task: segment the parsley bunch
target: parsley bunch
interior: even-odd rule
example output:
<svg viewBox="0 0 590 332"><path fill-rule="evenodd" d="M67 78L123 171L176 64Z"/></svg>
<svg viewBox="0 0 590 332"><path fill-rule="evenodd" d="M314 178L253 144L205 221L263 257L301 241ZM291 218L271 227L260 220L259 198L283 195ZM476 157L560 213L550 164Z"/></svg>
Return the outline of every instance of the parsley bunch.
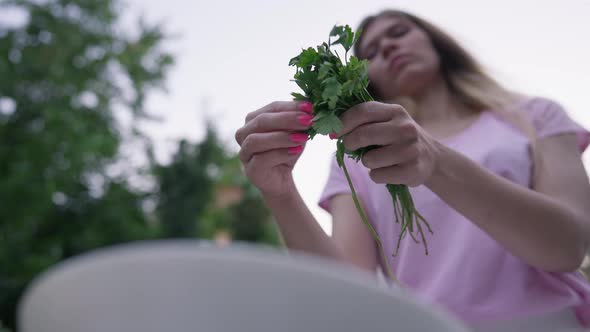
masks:
<svg viewBox="0 0 590 332"><path fill-rule="evenodd" d="M290 60L289 65L297 68L294 79L297 85L303 90L303 94L299 93L291 93L295 100L306 100L313 103L313 125L307 132L311 139L317 134L326 135L340 131L342 127L340 116L351 107L357 104L374 100L367 89L369 83L368 74L368 62L353 56L348 57L348 53L360 35L358 31L354 34L349 25L341 26L336 25L331 31L328 40L315 48L310 47L302 50L300 54ZM397 223L401 223L401 230L394 256L398 253L401 240L408 233L415 242L420 243L415 235L416 230L421 238L426 254L428 254L428 249L421 222L432 233L430 226L415 208L408 186L396 184L387 184L386 186L392 198ZM344 161L345 154L358 161L368 151L378 146L369 146L352 151L346 150L341 137L337 142L337 149L336 156L339 166L343 169L352 193L354 202L361 218L378 244L387 265L388 261L383 253L383 248L379 237L367 219L360 205ZM345 51L343 61L337 52L330 47L340 45Z"/></svg>

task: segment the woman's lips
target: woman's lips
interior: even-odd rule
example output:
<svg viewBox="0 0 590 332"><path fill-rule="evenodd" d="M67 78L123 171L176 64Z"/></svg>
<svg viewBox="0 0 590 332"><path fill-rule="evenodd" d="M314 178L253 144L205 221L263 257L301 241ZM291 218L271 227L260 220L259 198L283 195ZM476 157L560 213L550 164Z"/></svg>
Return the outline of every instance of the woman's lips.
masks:
<svg viewBox="0 0 590 332"><path fill-rule="evenodd" d="M390 62L390 69L396 72L410 60L409 56L404 54L400 54L393 57Z"/></svg>

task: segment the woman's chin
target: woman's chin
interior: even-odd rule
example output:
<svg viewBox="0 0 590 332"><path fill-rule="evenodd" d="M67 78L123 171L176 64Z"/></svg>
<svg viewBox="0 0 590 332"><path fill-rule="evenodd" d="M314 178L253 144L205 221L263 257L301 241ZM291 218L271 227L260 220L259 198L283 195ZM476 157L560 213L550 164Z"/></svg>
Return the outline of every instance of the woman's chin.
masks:
<svg viewBox="0 0 590 332"><path fill-rule="evenodd" d="M404 96L413 97L420 94L426 87L428 79L427 75L423 75L423 73L409 72L401 72L399 76L395 80L393 83L395 87L396 95L400 96Z"/></svg>

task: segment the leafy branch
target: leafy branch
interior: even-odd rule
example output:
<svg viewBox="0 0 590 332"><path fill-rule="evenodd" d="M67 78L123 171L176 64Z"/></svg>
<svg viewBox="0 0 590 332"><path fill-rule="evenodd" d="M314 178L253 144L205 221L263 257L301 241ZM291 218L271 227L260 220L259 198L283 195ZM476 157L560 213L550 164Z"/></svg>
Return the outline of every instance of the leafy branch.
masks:
<svg viewBox="0 0 590 332"><path fill-rule="evenodd" d="M302 50L300 54L289 61L289 65L297 68L293 80L304 93L291 93L295 100L307 100L313 104L313 125L307 132L311 140L316 134L327 135L342 130L341 115L356 104L375 100L368 91L368 62L353 56L348 57L348 53L361 34L358 30L355 34L348 25L342 26L335 25L331 30L328 40L315 48L310 47ZM416 209L408 187L400 184L387 184L386 186L392 198L396 223L402 224L394 256L398 253L401 241L408 233L415 243L422 243L427 256L428 248L422 223L428 232L432 233L431 227ZM337 142L337 149L336 156L339 167L343 169L352 193L355 206L363 222L368 228L375 240L386 264L390 278L397 282L397 280L391 271L388 260L384 252L381 240L367 218L361 207L355 190L344 162L344 154L357 161L361 159L364 154L378 146L369 146L352 151L346 150L341 137ZM345 52L342 59L332 47L341 45ZM420 240L415 236L419 234Z"/></svg>

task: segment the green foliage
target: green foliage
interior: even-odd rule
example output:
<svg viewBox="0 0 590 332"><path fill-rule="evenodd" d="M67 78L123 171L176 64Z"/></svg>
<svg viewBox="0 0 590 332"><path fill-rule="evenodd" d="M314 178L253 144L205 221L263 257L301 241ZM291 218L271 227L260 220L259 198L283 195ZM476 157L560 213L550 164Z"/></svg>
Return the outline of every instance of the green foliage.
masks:
<svg viewBox="0 0 590 332"><path fill-rule="evenodd" d="M312 127L307 131L311 139L317 134L326 135L339 132L342 127L340 118L345 111L358 104L374 100L367 89L369 83L368 74L368 62L352 56L348 58L348 52L360 36L360 32L354 33L350 27L346 26L334 26L329 35L328 42L313 48L304 49L300 54L289 61L289 65L297 68L293 79L305 94L293 93L295 100L309 100L313 105L314 115ZM425 237L420 222L424 223L428 231L432 232L427 222L416 210L407 186L398 184L387 184L386 186L391 196L395 213L396 222L401 222L401 230L397 248L405 235L409 234L415 242L419 243L413 232L418 231L427 255L428 251ZM337 142L336 158L339 166L343 168L353 195L354 202L361 218L370 231L382 252L381 242L377 234L372 228L360 206L352 182L348 177L344 156L347 155L358 161L368 151L377 147L373 146L363 147L354 151L346 151L341 137ZM345 51L344 59L340 58L335 50L330 47L340 45Z"/></svg>
<svg viewBox="0 0 590 332"><path fill-rule="evenodd" d="M213 238L219 231L227 231L236 241L257 242L278 245L278 234L272 225L269 211L263 203L259 194L243 175L239 158L227 150L219 139L214 127L209 125L204 140L195 145L183 140L169 165L154 165L154 175L159 187L154 196L157 201L157 211L163 237L190 237ZM217 201L223 199L221 189L226 188L233 189L241 193L241 198L228 206L217 206Z"/></svg>
<svg viewBox="0 0 590 332"><path fill-rule="evenodd" d="M162 229L162 235L166 237L192 237L197 236L199 214L203 213L209 201L213 198L213 180L206 171L218 163L218 159L223 157L215 137L208 133L206 139L200 144L195 146L185 141L181 141L178 150L171 163L165 166L156 166L154 172L159 188L157 195L158 204L157 211Z"/></svg>
<svg viewBox="0 0 590 332"><path fill-rule="evenodd" d="M325 135L339 131L342 125L338 118L349 108L361 102L373 100L366 88L368 84L368 62L354 57L347 58L347 54L357 37L349 26L336 26L332 29L328 42L313 48L304 49L300 54L289 61L289 65L298 68L293 79L305 94L293 93L295 100L310 100L314 105L314 112L315 116L313 127L307 131L311 139L317 134ZM330 47L341 45L345 50L344 62ZM334 37L334 41L329 40Z"/></svg>
<svg viewBox="0 0 590 332"><path fill-rule="evenodd" d="M239 187L244 194L244 198L237 202L225 208L217 208L211 205L200 218L199 231L201 237L208 238L214 238L218 233L226 232L235 241L260 243L273 246L280 246L281 244L275 224L271 222L270 212L261 199L258 192L253 189L250 184L245 184Z"/></svg>
<svg viewBox="0 0 590 332"><path fill-rule="evenodd" d="M229 212L231 217L230 222L230 230L234 239L240 241L262 243L275 246L281 245L275 224L270 222L270 212L260 197L257 191L253 190L249 184L243 187L245 194L245 198L238 203L230 207Z"/></svg>
<svg viewBox="0 0 590 332"><path fill-rule="evenodd" d="M338 117L333 113L320 113L314 117L312 127L317 133L325 135L331 133L335 133L341 130L342 126L342 123Z"/></svg>
<svg viewBox="0 0 590 332"><path fill-rule="evenodd" d="M195 145L183 142L170 165L153 164L148 178L142 180L156 183L148 193L132 190L127 180L109 171L116 168L139 172L121 160L119 149L124 137L130 137L117 123L116 112L128 112L135 125L150 117L145 111L144 103L150 92L161 88L169 68L174 62L172 56L160 48L166 37L161 28L140 22L136 34L121 30L118 24L122 3L116 0L8 0L0 2L0 9L15 7L25 11L29 18L23 27L0 27L0 105L13 104L13 110L0 109L0 329L14 329L15 308L22 291L34 277L52 265L74 255L99 247L136 240L165 237L200 237L198 220L212 205L214 189L219 182L246 183L245 178L235 160L211 130L202 143ZM255 214L242 205L229 215L229 228L247 227L249 217L256 218L256 222L269 219L269 212L260 207ZM268 234L276 239L276 233L266 233L266 223L252 228L258 234L235 237L258 241ZM255 195L250 203L237 203L255 206L262 201ZM208 172L215 167L224 170L220 176ZM147 203L155 203L155 211L146 210ZM237 229L236 234L248 233Z"/></svg>
<svg viewBox="0 0 590 332"><path fill-rule="evenodd" d="M98 0L42 1L14 0L3 2L0 8L15 7L28 13L29 20L21 27L0 29L0 98L13 104L14 111L0 113L0 284L0 320L10 327L14 325L14 311L16 300L29 281L41 271L61 260L91 248L127 241L152 237L155 231L147 224L141 206L141 197L129 189L124 180L108 176L105 168L117 159L121 136L115 121L115 110L132 109L137 120L141 119L145 95L153 88L159 87L173 58L157 47L164 37L159 27L143 25L136 37L118 31L117 22L120 3L114 0Z"/></svg>

